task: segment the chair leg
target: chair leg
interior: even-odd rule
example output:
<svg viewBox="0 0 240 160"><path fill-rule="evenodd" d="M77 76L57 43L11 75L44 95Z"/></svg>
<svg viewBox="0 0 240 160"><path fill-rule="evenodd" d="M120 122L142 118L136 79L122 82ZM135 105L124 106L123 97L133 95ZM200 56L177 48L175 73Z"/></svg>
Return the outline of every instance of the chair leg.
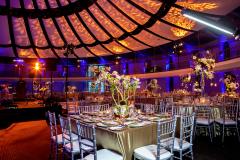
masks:
<svg viewBox="0 0 240 160"><path fill-rule="evenodd" d="M134 155L134 160L136 160L136 157Z"/></svg>
<svg viewBox="0 0 240 160"><path fill-rule="evenodd" d="M222 143L224 143L225 133L225 125L223 123L222 128Z"/></svg>
<svg viewBox="0 0 240 160"><path fill-rule="evenodd" d="M49 159L51 160L52 158L53 146L53 144L51 140L50 146L50 150Z"/></svg>
<svg viewBox="0 0 240 160"><path fill-rule="evenodd" d="M239 133L238 126L236 126L237 133L238 139L239 143L240 142L240 138Z"/></svg>
<svg viewBox="0 0 240 160"><path fill-rule="evenodd" d="M211 125L208 125L208 130L211 143L212 143L212 138Z"/></svg>
<svg viewBox="0 0 240 160"><path fill-rule="evenodd" d="M74 154L72 152L71 156L71 160L74 160Z"/></svg>
<svg viewBox="0 0 240 160"><path fill-rule="evenodd" d="M193 154L193 150L192 145L190 149L191 151L191 159L193 160L194 159Z"/></svg>
<svg viewBox="0 0 240 160"><path fill-rule="evenodd" d="M182 150L180 150L180 160L182 160L183 157Z"/></svg>

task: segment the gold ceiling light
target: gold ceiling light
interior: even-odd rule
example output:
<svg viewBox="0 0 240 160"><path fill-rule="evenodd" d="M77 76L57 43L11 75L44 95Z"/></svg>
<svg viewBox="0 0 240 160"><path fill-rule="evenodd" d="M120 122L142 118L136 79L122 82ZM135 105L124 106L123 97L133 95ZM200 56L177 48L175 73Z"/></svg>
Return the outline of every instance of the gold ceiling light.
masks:
<svg viewBox="0 0 240 160"><path fill-rule="evenodd" d="M112 49L114 52L119 53L123 52L123 48L122 48L118 46L113 46Z"/></svg>
<svg viewBox="0 0 240 160"><path fill-rule="evenodd" d="M124 46L127 47L129 45L127 41L121 40L118 41Z"/></svg>
<svg viewBox="0 0 240 160"><path fill-rule="evenodd" d="M180 26L187 29L193 29L194 25L195 27L195 22L183 16L181 13L182 10L177 8L174 8L172 7L169 12L164 19L178 26ZM215 3L196 3L192 1L180 1L182 2L177 2L177 4L185 8L198 11L202 11L214 9L218 7L219 6ZM178 28L172 27L171 26L171 30L175 36L180 37L186 36L185 35L189 32Z"/></svg>

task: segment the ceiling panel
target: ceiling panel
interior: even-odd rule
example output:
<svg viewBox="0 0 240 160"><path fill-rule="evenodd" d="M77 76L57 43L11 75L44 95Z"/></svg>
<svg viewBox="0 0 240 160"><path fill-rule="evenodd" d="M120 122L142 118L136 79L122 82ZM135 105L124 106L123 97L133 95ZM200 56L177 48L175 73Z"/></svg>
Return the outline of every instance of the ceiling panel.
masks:
<svg viewBox="0 0 240 160"><path fill-rule="evenodd" d="M48 34L48 36L51 42L54 46L63 46L64 44L64 43L59 34L58 33L58 32L53 22L53 20L49 19L43 19L46 30Z"/></svg>
<svg viewBox="0 0 240 160"><path fill-rule="evenodd" d="M110 55L112 54L110 53L105 49L102 47L102 46L98 45L93 47L88 47L93 53L99 56L103 56Z"/></svg>
<svg viewBox="0 0 240 160"><path fill-rule="evenodd" d="M138 34L133 36L135 37L143 42L144 42L149 45L154 46L158 46L162 44L168 43L169 41L158 37L148 32L143 30L144 31L142 31Z"/></svg>
<svg viewBox="0 0 240 160"><path fill-rule="evenodd" d="M94 4L90 7L89 8L89 9L98 20L104 28L106 28L109 33L114 37L116 38L122 35L124 33L109 19L108 19L106 15Z"/></svg>
<svg viewBox="0 0 240 160"><path fill-rule="evenodd" d="M27 33L25 26L24 19L22 18L13 18L13 25L15 38L16 44L23 46L27 46L31 44L30 43Z"/></svg>
<svg viewBox="0 0 240 160"><path fill-rule="evenodd" d="M116 41L112 42L108 44L105 44L103 45L111 51L117 54L130 52L130 51L116 42L114 42Z"/></svg>
<svg viewBox="0 0 240 160"><path fill-rule="evenodd" d="M93 57L93 56L90 52L85 49L85 48L82 47L80 48L75 49L75 54L76 52L77 56L82 57Z"/></svg>
<svg viewBox="0 0 240 160"><path fill-rule="evenodd" d="M89 14L88 14L86 10L85 10L81 12L80 15L83 20L88 27L91 31L96 37L98 40L103 41L108 40L109 38L109 37L98 25Z"/></svg>
<svg viewBox="0 0 240 160"><path fill-rule="evenodd" d="M83 42L87 44L91 44L91 43L95 42L94 38L93 38L82 24L79 20L75 14L74 15L70 15L69 18L70 19L72 24L73 24L73 26L77 32L78 34L81 38Z"/></svg>
<svg viewBox="0 0 240 160"><path fill-rule="evenodd" d="M124 0L112 0L117 6L118 7L125 13L127 13L127 15L140 24L143 24L147 22L150 17L150 16L141 11L137 9L126 1Z"/></svg>
<svg viewBox="0 0 240 160"><path fill-rule="evenodd" d="M20 58L37 58L37 57L33 51L33 49L17 49L18 54Z"/></svg>
<svg viewBox="0 0 240 160"><path fill-rule="evenodd" d="M0 40L0 44L9 44L11 43L9 31L9 28L7 16L0 16L0 27L1 25L0 33L1 37Z"/></svg>
<svg viewBox="0 0 240 160"><path fill-rule="evenodd" d="M125 39L120 41L119 42L123 45L135 51L140 50L147 48L150 48L146 46L130 37L129 37Z"/></svg>
<svg viewBox="0 0 240 160"><path fill-rule="evenodd" d="M30 27L34 42L35 45L38 46L43 47L48 45L45 37L43 33L42 29L38 20L39 19L29 19L29 23Z"/></svg>
<svg viewBox="0 0 240 160"><path fill-rule="evenodd" d="M56 19L61 30L61 32L64 36L67 42L67 43L71 43L75 45L78 45L80 43L74 34L67 22L65 18L63 17L59 17L61 18L56 18Z"/></svg>
<svg viewBox="0 0 240 160"><path fill-rule="evenodd" d="M56 57L52 51L51 49L43 49L45 50L41 49L37 49L37 51L40 57L43 58L56 58Z"/></svg>
<svg viewBox="0 0 240 160"><path fill-rule="evenodd" d="M97 3L109 14L112 18L113 19L123 28L127 31L130 32L134 30L137 26L138 25L136 25L123 15L116 10L118 9L116 9L110 4L109 3L107 0L98 0Z"/></svg>

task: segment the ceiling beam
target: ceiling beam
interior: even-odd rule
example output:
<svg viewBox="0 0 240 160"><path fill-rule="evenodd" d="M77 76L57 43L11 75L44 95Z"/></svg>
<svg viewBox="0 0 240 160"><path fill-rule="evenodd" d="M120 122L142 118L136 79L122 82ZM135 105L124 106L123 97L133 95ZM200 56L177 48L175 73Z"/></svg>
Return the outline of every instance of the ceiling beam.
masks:
<svg viewBox="0 0 240 160"><path fill-rule="evenodd" d="M51 8L50 6L45 9L26 9L22 7L20 8L13 8L7 5L6 6L0 5L0 15L8 15L16 17L26 17L31 19L38 18L46 18L44 19L55 17L60 17L66 15L70 15L74 13L79 12L86 8L87 8L93 4L96 0L80 0L59 8Z"/></svg>

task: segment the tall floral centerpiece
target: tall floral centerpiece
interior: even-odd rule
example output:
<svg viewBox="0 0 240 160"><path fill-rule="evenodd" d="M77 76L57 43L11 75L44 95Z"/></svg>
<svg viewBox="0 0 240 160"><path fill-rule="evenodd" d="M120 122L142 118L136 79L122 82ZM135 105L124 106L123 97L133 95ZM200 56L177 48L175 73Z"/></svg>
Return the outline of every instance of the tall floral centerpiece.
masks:
<svg viewBox="0 0 240 160"><path fill-rule="evenodd" d="M213 71L215 67L215 61L209 54L209 52L207 52L207 54L202 57L193 56L193 60L194 64L193 69L196 76L196 77L200 77L200 79L195 81L193 86L193 90L196 92L201 92L202 96L204 94L205 82L205 78L208 79L213 79L214 77L214 71Z"/></svg>
<svg viewBox="0 0 240 160"><path fill-rule="evenodd" d="M226 73L224 76L224 82L226 89L227 94L230 96L234 96L236 95L236 91L239 87L239 83L236 82L236 76L230 73Z"/></svg>
<svg viewBox="0 0 240 160"><path fill-rule="evenodd" d="M101 69L98 77L96 83L104 82L106 83L104 84L109 86L112 97L115 104L113 107L114 114L117 116L122 117L126 117L129 113L129 105L128 101L132 98L135 97L136 89L139 88L140 84L140 83L139 79L132 77L124 75L118 75L120 74L116 71L112 71L114 72L110 73L109 69L104 69L106 68L102 69Z"/></svg>

